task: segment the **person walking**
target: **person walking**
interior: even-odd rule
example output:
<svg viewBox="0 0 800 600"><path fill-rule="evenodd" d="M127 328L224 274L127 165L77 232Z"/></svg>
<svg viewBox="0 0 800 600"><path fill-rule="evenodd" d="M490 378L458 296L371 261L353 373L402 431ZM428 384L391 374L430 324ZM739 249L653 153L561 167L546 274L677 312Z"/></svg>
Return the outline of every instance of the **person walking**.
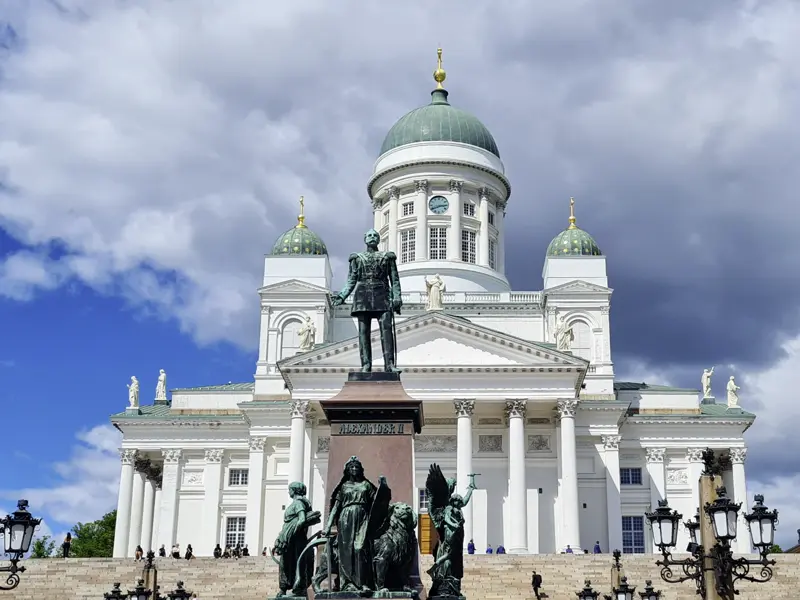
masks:
<svg viewBox="0 0 800 600"><path fill-rule="evenodd" d="M541 599L540 598L540 589L542 585L542 576L534 570L532 573L532 578L531 582L534 594L537 600Z"/></svg>
<svg viewBox="0 0 800 600"><path fill-rule="evenodd" d="M63 558L68 558L71 546L72 538L71 533L68 532L65 537L64 541L62 544L62 548Z"/></svg>

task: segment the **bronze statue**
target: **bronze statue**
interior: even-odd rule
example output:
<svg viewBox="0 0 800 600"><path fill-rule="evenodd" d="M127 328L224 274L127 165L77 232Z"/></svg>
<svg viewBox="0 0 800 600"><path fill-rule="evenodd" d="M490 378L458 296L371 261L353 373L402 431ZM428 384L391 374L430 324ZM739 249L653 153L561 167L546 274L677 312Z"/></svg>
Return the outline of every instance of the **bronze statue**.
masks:
<svg viewBox="0 0 800 600"><path fill-rule="evenodd" d="M438 541L432 550L435 564L427 571L433 581L428 598L440 596L461 596L461 582L463 575L464 516L462 509L468 503L475 485L473 475L469 484L466 498L455 492L456 480L445 478L438 464L431 464L426 482L426 488L429 500L429 513L438 534Z"/></svg>
<svg viewBox="0 0 800 600"><path fill-rule="evenodd" d="M417 556L418 543L416 535L417 519L412 508L405 503L397 502L389 505L389 517L374 545L375 583L375 589L379 592L404 591L416 596L416 592L411 583L411 575Z"/></svg>
<svg viewBox="0 0 800 600"><path fill-rule="evenodd" d="M394 327L394 313L400 314L402 303L400 283L397 267L397 258L394 252L378 251L380 237L377 231L371 229L364 234L364 241L367 247L365 251L350 255L348 279L344 288L331 299L334 306L341 305L353 292L353 304L351 315L358 318L359 326L359 338L362 372L372 372L371 328L373 319L378 320L382 345L385 372L396 372L396 341Z"/></svg>
<svg viewBox="0 0 800 600"><path fill-rule="evenodd" d="M321 523L321 514L317 511L313 511L310 503L306 496L306 486L301 482L294 482L289 485L289 494L292 501L285 510L283 527L276 540L271 553L273 559L279 564L279 596L306 596L306 591L311 583L314 565L314 558L313 553L304 552L309 541L308 536L308 528ZM281 556L279 561L275 559L275 555Z"/></svg>

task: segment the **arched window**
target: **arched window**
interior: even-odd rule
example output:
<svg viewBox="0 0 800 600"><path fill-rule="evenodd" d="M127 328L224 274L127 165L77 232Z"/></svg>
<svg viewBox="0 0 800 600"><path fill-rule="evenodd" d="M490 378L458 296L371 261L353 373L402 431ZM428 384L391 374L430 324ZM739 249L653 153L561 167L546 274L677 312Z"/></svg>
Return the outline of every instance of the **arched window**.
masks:
<svg viewBox="0 0 800 600"><path fill-rule="evenodd" d="M573 354L587 360L592 360L593 342L593 335L588 324L581 320L572 322L572 326L574 338L571 347Z"/></svg>
<svg viewBox="0 0 800 600"><path fill-rule="evenodd" d="M297 354L300 352L300 338L298 333L302 326L301 322L298 320L290 320L284 325L282 330L281 353L281 359L288 358Z"/></svg>

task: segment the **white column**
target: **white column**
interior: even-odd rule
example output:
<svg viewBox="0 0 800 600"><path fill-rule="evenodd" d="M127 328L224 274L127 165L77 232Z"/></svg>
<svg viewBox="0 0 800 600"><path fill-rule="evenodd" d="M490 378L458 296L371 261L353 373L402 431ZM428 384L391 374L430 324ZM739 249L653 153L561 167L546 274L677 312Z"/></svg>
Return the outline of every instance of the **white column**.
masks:
<svg viewBox="0 0 800 600"><path fill-rule="evenodd" d="M383 225L382 216L383 213L382 206L383 203L378 199L374 199L373 204L374 222L373 226L376 231L380 232Z"/></svg>
<svg viewBox="0 0 800 600"><path fill-rule="evenodd" d="M417 198L415 206L416 226L416 249L415 260L427 260L429 256L428 253L428 228L427 224L428 200L428 180L416 180L415 183Z"/></svg>
<svg viewBox="0 0 800 600"><path fill-rule="evenodd" d="M605 467L607 506L608 534L608 547L606 551L610 553L617 549L621 551L623 546L621 522L622 515L621 506L619 450L619 446L621 439L621 435L603 435L601 439L603 443L603 460Z"/></svg>
<svg viewBox="0 0 800 600"><path fill-rule="evenodd" d="M266 438L262 437L252 437L250 440L249 473L246 515L246 542L250 548L257 549L262 547L262 529L264 482L264 463L265 455L264 451Z"/></svg>
<svg viewBox="0 0 800 600"><path fill-rule="evenodd" d="M177 533L178 493L181 481L182 471L181 456L183 452L179 449L163 449L162 454L164 461L162 480L162 493L159 523L158 546L165 545L168 552L175 541Z"/></svg>
<svg viewBox="0 0 800 600"><path fill-rule="evenodd" d="M391 186L388 191L389 213L389 229L387 250L397 253L398 251L398 230L397 226L398 216L398 202L399 200L397 187Z"/></svg>
<svg viewBox="0 0 800 600"><path fill-rule="evenodd" d="M152 542L152 538L155 502L155 483L152 477L152 472L147 472L144 493L144 499L142 525L142 530L140 544L145 553L153 549Z"/></svg>
<svg viewBox="0 0 800 600"><path fill-rule="evenodd" d="M687 515L687 520L691 520L695 516L695 512L699 510L700 506L700 499L699 480L704 470L703 460L702 455L705 448L687 448L686 459L689 464L689 482L691 486L692 500L692 513Z"/></svg>
<svg viewBox="0 0 800 600"><path fill-rule="evenodd" d="M159 527L161 515L162 497L162 485L161 476L160 473L154 483L155 487L154 507L153 526L151 540L151 547L153 550L157 550L159 537Z"/></svg>
<svg viewBox="0 0 800 600"><path fill-rule="evenodd" d="M747 505L748 499L746 487L745 469L744 465L747 453L747 448L743 447L738 447L734 448L730 448L729 454L732 465L733 495L734 502L742 504L742 508L739 513L739 522L737 528L737 537L734 543L738 552L744 554L748 554L752 552L749 533L744 516L749 507Z"/></svg>
<svg viewBox="0 0 800 600"><path fill-rule="evenodd" d="M121 469L114 542L113 558L123 558L127 556L130 522L134 467L134 462L137 456L137 449L120 449Z"/></svg>
<svg viewBox="0 0 800 600"><path fill-rule="evenodd" d="M192 546L198 556L212 556L215 545L220 542L219 532L220 520L219 507L221 498L223 461L224 455L224 449L205 449L204 482L204 497L202 507L202 522L200 526L200 543Z"/></svg>
<svg viewBox="0 0 800 600"><path fill-rule="evenodd" d="M261 312L260 331L259 340L258 363L265 366L268 356L269 332L271 312L271 306L261 306Z"/></svg>
<svg viewBox="0 0 800 600"><path fill-rule="evenodd" d="M128 556L134 556L136 547L140 544L142 532L144 497L146 476L145 469L150 466L147 459L137 458L135 465L135 469L133 480L130 526L128 542Z"/></svg>
<svg viewBox="0 0 800 600"><path fill-rule="evenodd" d="M659 501L666 499L666 482L664 465L666 450L665 448L659 448L651 447L646 449L646 454L647 470L650 481L650 500L651 510L656 510L659 505ZM653 552L658 552L658 548L653 544Z"/></svg>
<svg viewBox="0 0 800 600"><path fill-rule="evenodd" d="M461 216L463 211L463 207L461 193L463 182L455 180L450 180L450 214L451 216L447 255L449 261L461 261Z"/></svg>
<svg viewBox="0 0 800 600"><path fill-rule="evenodd" d="M578 489L575 419L578 403L578 399L565 399L557 401L557 406L561 419L561 435L562 473L561 497L563 528L563 550L568 544L577 554L580 550L579 496Z"/></svg>
<svg viewBox="0 0 800 600"><path fill-rule="evenodd" d="M496 201L495 218L495 227L497 230L497 243L496 247L497 257L496 256L497 264L496 269L503 274L505 273L505 258L504 235L504 223L506 202L499 200Z"/></svg>
<svg viewBox="0 0 800 600"><path fill-rule="evenodd" d="M510 539L506 549L510 553L527 553L528 548L527 533L527 492L525 463L526 453L525 427L526 399L506 400L506 414L509 426L509 515L513 524L510 530Z"/></svg>
<svg viewBox="0 0 800 600"><path fill-rule="evenodd" d="M489 267L489 240L488 217L488 203L489 189L484 187L480 189L479 193L480 197L479 212L480 225L479 240L478 265Z"/></svg>
<svg viewBox="0 0 800 600"><path fill-rule="evenodd" d="M555 530L555 546L557 550L564 547L563 538L563 531L562 504L563 500L562 493L563 461L563 453L561 449L562 440L561 431L561 422L560 415L556 410L555 419L555 428L557 455L556 459L557 473L557 485L554 510Z"/></svg>
<svg viewBox="0 0 800 600"><path fill-rule="evenodd" d="M309 403L308 401L298 401L291 401L291 420L289 474L288 472L289 483L298 482L304 482L304 458L305 436L305 426Z"/></svg>
<svg viewBox="0 0 800 600"><path fill-rule="evenodd" d="M454 401L457 418L457 490L463 497L466 493L470 481L469 474L473 473L472 466L472 418L475 404L474 400L458 399ZM465 522L464 527L464 539L465 549L467 543L474 538L473 521L473 502L471 501L462 510Z"/></svg>

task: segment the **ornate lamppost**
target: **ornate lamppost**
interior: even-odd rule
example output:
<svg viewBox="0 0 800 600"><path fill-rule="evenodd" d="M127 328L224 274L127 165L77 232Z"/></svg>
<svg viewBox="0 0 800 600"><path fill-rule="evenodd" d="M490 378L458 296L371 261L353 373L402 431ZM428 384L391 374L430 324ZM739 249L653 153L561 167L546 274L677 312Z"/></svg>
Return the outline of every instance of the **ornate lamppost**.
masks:
<svg viewBox="0 0 800 600"><path fill-rule="evenodd" d="M4 584L0 582L0 590L11 590L17 587L21 581L18 574L25 571L25 566L18 566L18 562L30 548L35 528L41 523L41 519L33 518L27 509L29 501L22 499L17 503L17 510L11 515L7 515L4 519L0 519L0 531L4 537L4 552L11 562L10 566L0 567L0 573L8 573Z"/></svg>
<svg viewBox="0 0 800 600"><path fill-rule="evenodd" d="M588 579L586 579L584 588L575 593L579 600L599 600L600 592L593 590L591 586L591 581Z"/></svg>
<svg viewBox="0 0 800 600"><path fill-rule="evenodd" d="M659 501L659 508L646 515L651 527L654 541L664 557L655 564L661 567L661 577L665 582L672 583L695 581L699 593L704 600L733 600L738 593L733 584L739 579L763 584L772 578L775 561L767 558L773 543L778 514L776 510L770 511L763 503L763 496L756 495L752 512L744 515L753 545L759 553L759 559L734 558L730 542L737 537L738 516L741 504L728 499L724 485L716 488L716 498L708 498L715 491L711 484L720 471L714 463L713 451L707 449L704 453L705 470L700 480L701 502L703 506L703 516L694 523L685 524L692 538L688 550L691 554L690 558L675 560L670 552L676 546L678 527L682 515L670 508L665 500ZM751 567L760 568L758 574L751 574ZM700 534L700 542L696 541L698 529ZM674 567L681 569L677 573L673 572Z"/></svg>
<svg viewBox="0 0 800 600"><path fill-rule="evenodd" d="M139 579L134 590L122 591L120 582L114 583L111 591L103 594L103 600L187 600L192 597L192 593L185 589L183 581L178 581L175 590L168 592L166 597L159 594L158 589L154 593L151 589L147 588L143 579Z"/></svg>

